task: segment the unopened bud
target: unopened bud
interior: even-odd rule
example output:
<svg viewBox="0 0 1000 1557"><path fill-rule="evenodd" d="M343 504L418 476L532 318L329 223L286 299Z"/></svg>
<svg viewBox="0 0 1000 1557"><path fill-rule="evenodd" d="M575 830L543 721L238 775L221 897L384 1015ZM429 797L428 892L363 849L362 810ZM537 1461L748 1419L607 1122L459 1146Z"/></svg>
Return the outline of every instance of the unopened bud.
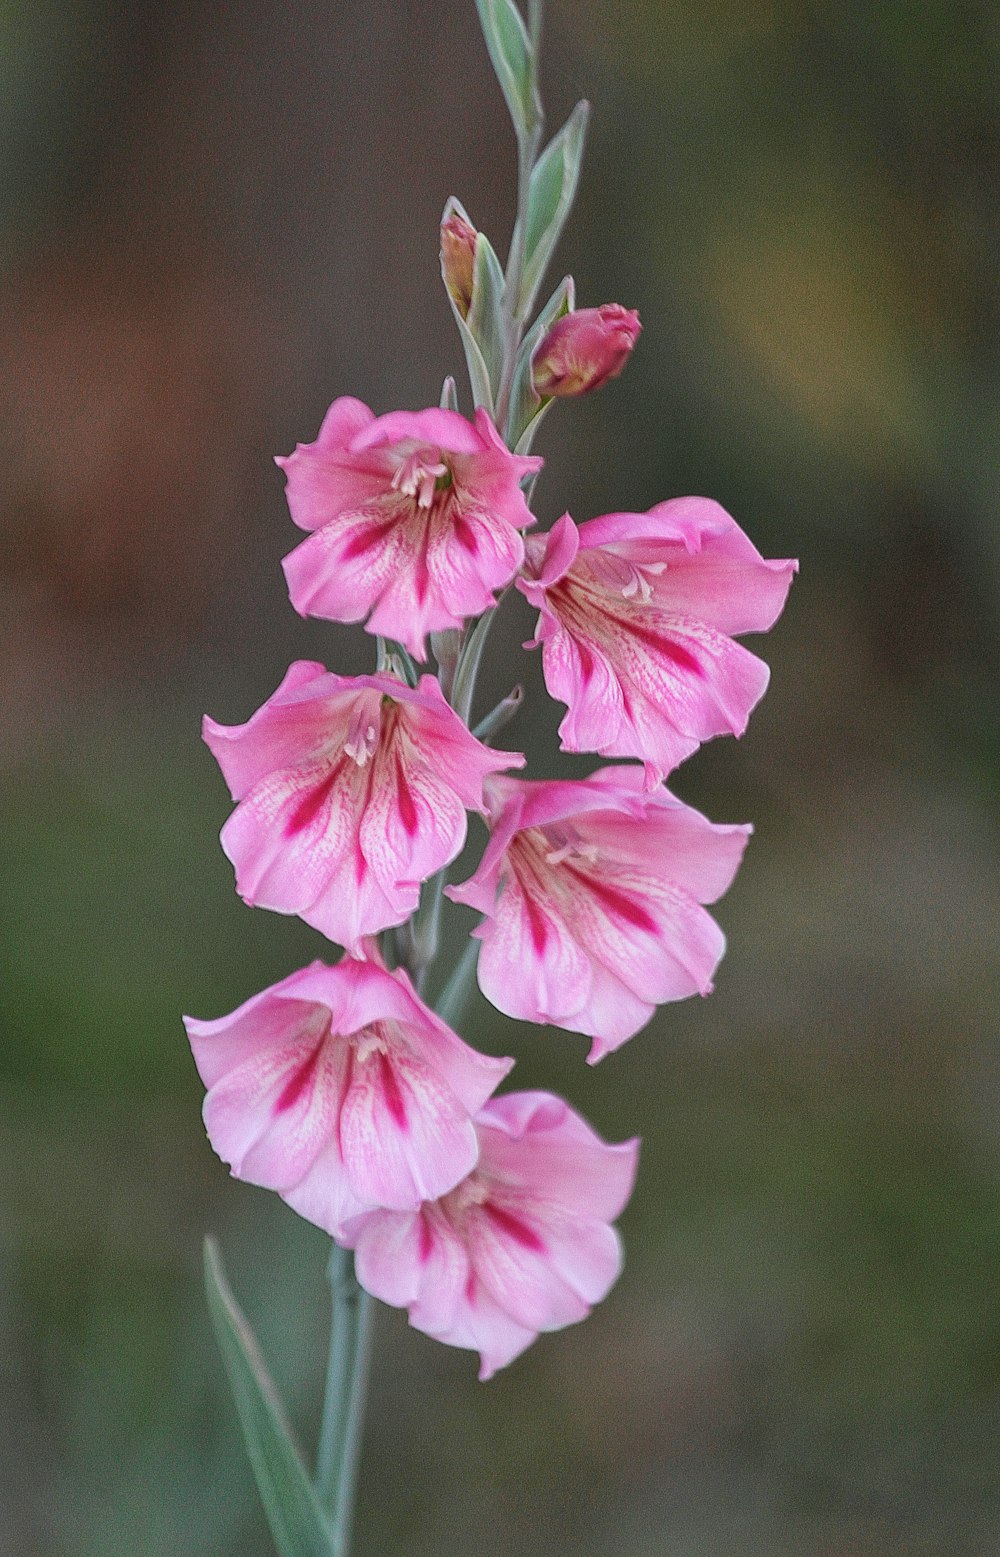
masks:
<svg viewBox="0 0 1000 1557"><path fill-rule="evenodd" d="M621 373L641 331L638 313L616 304L605 304L598 308L581 309L559 318L540 341L532 360L532 385L541 397L570 397L590 392Z"/></svg>
<svg viewBox="0 0 1000 1557"><path fill-rule="evenodd" d="M458 208L451 207L446 213L440 229L442 275L447 289L463 320L467 318L471 306L473 286L475 251L477 232Z"/></svg>

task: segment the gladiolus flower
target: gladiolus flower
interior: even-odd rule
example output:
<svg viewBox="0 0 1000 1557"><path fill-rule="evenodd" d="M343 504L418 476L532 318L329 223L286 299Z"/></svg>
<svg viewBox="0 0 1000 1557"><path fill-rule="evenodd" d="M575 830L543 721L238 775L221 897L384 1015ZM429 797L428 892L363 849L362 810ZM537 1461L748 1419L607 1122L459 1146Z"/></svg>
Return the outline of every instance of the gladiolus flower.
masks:
<svg viewBox="0 0 1000 1557"><path fill-rule="evenodd" d="M638 758L646 764L648 782L653 785L708 738L727 732L740 735L769 680L768 666L732 639L733 635L768 630L783 607L797 562L765 560L730 516L714 500L684 497L659 504L647 513L614 513L576 527L566 514L547 535L533 538L528 545L527 574L517 585L540 613L534 644L542 643L544 679L551 695L569 706L559 730L563 749Z"/></svg>
<svg viewBox="0 0 1000 1557"><path fill-rule="evenodd" d="M412 1325L444 1343L480 1352L480 1379L487 1379L526 1349L540 1332L555 1330L583 1319L607 1294L620 1273L623 1253L612 1223L627 1203L635 1176L639 1141L608 1145L561 1099L543 1092L523 1092L492 1099L478 1113L479 1162L470 1175L446 1195L411 1212L376 1211L347 1226L341 1240L355 1249L358 1279L373 1295L394 1306L407 1308Z"/></svg>
<svg viewBox="0 0 1000 1557"><path fill-rule="evenodd" d="M642 329L638 313L615 303L570 312L557 320L542 338L532 358L531 370L533 387L540 397L574 397L593 391L622 372Z"/></svg>
<svg viewBox="0 0 1000 1557"><path fill-rule="evenodd" d="M407 1211L450 1190L474 1167L479 1152L472 1117L511 1068L512 1060L488 1058L471 1049L418 999L406 974L347 958L334 968L315 962L247 1001L230 1015L211 1021L184 1018L199 1073L208 1088L203 1114L211 1144L236 1177L276 1190L299 1213L335 1236L346 1219L374 1206Z"/></svg>
<svg viewBox="0 0 1000 1557"><path fill-rule="evenodd" d="M582 781L488 781L492 835L478 870L466 883L446 889L449 896L486 914L485 922L473 933L483 942L478 965L479 987L494 1006L510 1016L588 1034L593 1040L588 1059L592 1064L634 1035L650 1019L657 1004L711 991L711 978L725 948L724 934L702 905L716 901L731 884L752 828L746 825L715 825L661 788L645 792L639 767L610 767Z"/></svg>
<svg viewBox="0 0 1000 1557"><path fill-rule="evenodd" d="M330 407L314 445L299 445L290 457L276 460L287 474L287 498L294 523L313 533L283 561L293 606L302 614L346 623L366 620L367 631L403 642L418 659L424 659L426 633L459 626L494 604L494 591L507 585L523 561L522 529L534 523L519 486L522 477L541 468L541 459L510 454L484 409L478 409L474 424L448 408L394 412L378 417L357 399L342 397Z"/></svg>
<svg viewBox="0 0 1000 1557"><path fill-rule="evenodd" d="M405 921L418 907L420 883L452 861L465 845L467 808L482 810L484 776L524 762L519 754L492 751L476 740L445 701L437 681L428 674L414 690L388 674L341 678L314 661L293 663L277 690L246 724L229 727L204 719L204 735L238 804L221 832L222 847L236 869L237 889L247 903L299 916L331 939L355 951L361 938Z"/></svg>

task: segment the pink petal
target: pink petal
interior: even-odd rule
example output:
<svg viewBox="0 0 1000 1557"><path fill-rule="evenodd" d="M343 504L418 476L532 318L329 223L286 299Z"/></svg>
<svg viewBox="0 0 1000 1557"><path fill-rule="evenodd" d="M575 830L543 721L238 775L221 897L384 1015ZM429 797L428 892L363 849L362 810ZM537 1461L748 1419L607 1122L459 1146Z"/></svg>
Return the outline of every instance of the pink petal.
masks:
<svg viewBox="0 0 1000 1557"><path fill-rule="evenodd" d="M303 1179L336 1125L344 1069L338 1046L319 1039L266 1055L259 1055L237 1067L208 1091L204 1108L205 1123L212 1145L220 1157L231 1164L234 1176L283 1192Z"/></svg>
<svg viewBox="0 0 1000 1557"><path fill-rule="evenodd" d="M504 884L490 918L477 933L483 942L478 964L478 983L484 995L500 1012L530 1022L569 1024L585 1004L591 980L591 965L554 905L537 900L511 877Z"/></svg>
<svg viewBox="0 0 1000 1557"><path fill-rule="evenodd" d="M332 1012L334 1022L343 1003L328 977L331 970L318 960L244 1002L235 1011L217 1019L205 1020L184 1016L184 1022L201 1079L209 1089L236 1067L256 1057L290 1048L299 1040L304 1028L312 1029L316 1003L316 991L323 990L319 1002Z"/></svg>
<svg viewBox="0 0 1000 1557"><path fill-rule="evenodd" d="M506 1186L583 1217L612 1222L622 1211L632 1191L637 1166L638 1140L609 1145L561 1099L545 1092L511 1092L489 1100L477 1114L483 1162L492 1176L501 1179Z"/></svg>
<svg viewBox="0 0 1000 1557"><path fill-rule="evenodd" d="M474 1167L478 1154L476 1135L467 1112L439 1074L400 1053L375 1051L365 1059L357 1054L340 1117L341 1150L347 1165L351 1186L359 1200L392 1209L414 1209L423 1200L434 1200L454 1187Z"/></svg>
<svg viewBox="0 0 1000 1557"><path fill-rule="evenodd" d="M276 690L262 707L243 725L225 726L206 716L203 720L203 737L219 764L234 800L239 800L266 775L295 761L306 761L329 744L332 728L336 730L336 714L332 712L329 696L317 697L315 701L287 701L308 686L336 695L341 679L329 676L322 665L315 662L301 661L292 664Z"/></svg>

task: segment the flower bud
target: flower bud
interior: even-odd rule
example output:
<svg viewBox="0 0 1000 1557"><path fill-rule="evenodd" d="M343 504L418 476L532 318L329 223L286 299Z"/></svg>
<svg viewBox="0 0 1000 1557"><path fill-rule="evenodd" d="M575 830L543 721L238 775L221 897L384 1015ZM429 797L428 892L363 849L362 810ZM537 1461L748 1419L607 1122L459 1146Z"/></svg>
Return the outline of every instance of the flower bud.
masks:
<svg viewBox="0 0 1000 1557"><path fill-rule="evenodd" d="M638 337L641 327L638 314L617 304L605 304L598 308L589 308L569 313L558 319L541 340L532 360L532 385L541 397L571 397L592 391L621 373Z"/></svg>
<svg viewBox="0 0 1000 1557"><path fill-rule="evenodd" d="M473 287L475 252L477 232L460 210L453 207L446 214L440 229L442 275L447 289L463 320L467 318L471 304Z"/></svg>

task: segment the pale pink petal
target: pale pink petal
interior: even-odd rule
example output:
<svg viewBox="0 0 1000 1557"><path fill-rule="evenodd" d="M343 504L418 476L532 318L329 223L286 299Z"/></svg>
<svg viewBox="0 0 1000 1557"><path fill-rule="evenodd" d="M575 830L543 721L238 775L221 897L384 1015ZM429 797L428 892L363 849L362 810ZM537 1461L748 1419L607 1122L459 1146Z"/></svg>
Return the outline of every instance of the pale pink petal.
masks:
<svg viewBox="0 0 1000 1557"><path fill-rule="evenodd" d="M436 1199L460 1181L474 1166L479 1151L469 1115L442 1076L396 1051L375 1051L367 1056L357 1053L340 1117L341 1151L348 1166L351 1185L360 1200L392 1209L413 1209L422 1201Z"/></svg>
<svg viewBox="0 0 1000 1557"><path fill-rule="evenodd" d="M654 1004L633 991L604 964L595 964L587 1000L573 1024L574 1029L585 1033L593 1039L587 1055L587 1063L593 1065L643 1030L655 1012Z"/></svg>
<svg viewBox="0 0 1000 1557"><path fill-rule="evenodd" d="M359 1200L352 1190L341 1154L339 1141L335 1136L324 1147L301 1181L281 1194L284 1201L301 1216L326 1232L333 1238L342 1239L344 1227L352 1223L362 1213L370 1210L370 1205Z"/></svg>
<svg viewBox="0 0 1000 1557"><path fill-rule="evenodd" d="M416 447L423 445L436 446L449 452L480 455L485 451L484 441L477 428L458 412L444 408L433 407L414 412L400 411L386 413L376 418L353 441L352 452L359 452L376 446L381 447L411 442Z"/></svg>
<svg viewBox="0 0 1000 1557"><path fill-rule="evenodd" d="M685 497L658 504L646 514L620 513L603 516L580 527L581 545L608 547L639 562L655 562L669 557L664 573L648 577L653 593L679 615L691 615L730 635L769 630L785 605L792 578L799 565L793 559L766 560L727 512L717 503L707 498Z"/></svg>
<svg viewBox="0 0 1000 1557"><path fill-rule="evenodd" d="M411 1322L426 1333L437 1334L452 1324L469 1276L469 1259L464 1245L434 1205L426 1205L414 1213L373 1212L347 1227L348 1241L355 1245L357 1278L366 1289L386 1303L410 1308Z"/></svg>
<svg viewBox="0 0 1000 1557"><path fill-rule="evenodd" d="M266 775L293 762L304 763L327 746L338 721L335 698L342 680L329 675L321 664L301 660L292 664L279 686L263 706L244 725L226 726L204 716L202 735L219 764L234 800L239 800ZM314 688L317 695L307 701L290 700L306 688Z"/></svg>
<svg viewBox="0 0 1000 1557"><path fill-rule="evenodd" d="M491 1176L502 1179L505 1186L582 1215L610 1222L620 1215L632 1191L637 1166L638 1140L608 1145L562 1100L546 1092L513 1092L488 1100L477 1116L484 1156Z"/></svg>
<svg viewBox="0 0 1000 1557"><path fill-rule="evenodd" d="M532 1022L574 1025L573 1019L586 1002L591 978L591 965L585 953L566 926L557 907L534 898L513 879L506 880L489 920L476 932L483 942L478 962L478 986L495 1007L509 1016Z"/></svg>
<svg viewBox="0 0 1000 1557"><path fill-rule="evenodd" d="M344 1003L322 978L330 971L318 960L248 1000L231 1013L217 1019L205 1020L184 1016L184 1022L200 1077L209 1089L241 1063L273 1051L287 1050L299 1040L304 1028L310 1025L315 1003L314 988L323 987L327 1007L335 1021Z"/></svg>
<svg viewBox="0 0 1000 1557"><path fill-rule="evenodd" d="M510 1317L532 1331L550 1331L586 1318L593 1304L603 1299L621 1272L621 1246L614 1230L602 1222L588 1217L569 1218L552 1213L548 1207L510 1207L491 1201L470 1222L469 1247L474 1268L489 1293Z"/></svg>
<svg viewBox="0 0 1000 1557"><path fill-rule="evenodd" d="M422 1320L419 1310L411 1314L411 1323L445 1344L477 1351L480 1355L479 1381L485 1382L520 1355L535 1341L537 1332L519 1324L494 1300L483 1282L472 1271L465 1291L446 1329L438 1330Z"/></svg>
<svg viewBox="0 0 1000 1557"><path fill-rule="evenodd" d="M586 1318L590 1305L563 1279L555 1267L548 1241L555 1219L549 1214L541 1227L529 1206L511 1207L491 1199L469 1218L468 1238L471 1261L479 1279L504 1312L527 1329L537 1332L559 1328ZM584 1243L588 1240L592 1224L578 1223L573 1230Z"/></svg>
<svg viewBox="0 0 1000 1557"><path fill-rule="evenodd" d="M274 1056L269 1067L253 1061L231 1073L207 1094L204 1115L210 1138L218 1154L226 1160L225 1143L243 1134L245 1142L242 1158L233 1162L234 1175L283 1193L301 1181L336 1130L344 1082L345 1054L341 1045L320 1040L311 1051L299 1048L290 1055Z"/></svg>
<svg viewBox="0 0 1000 1557"><path fill-rule="evenodd" d="M421 564L414 556L408 528L406 504L375 497L366 509L349 509L331 519L291 551L282 562L292 604L299 614L347 623L362 622L384 593L402 576L409 592L414 589L413 569Z"/></svg>

